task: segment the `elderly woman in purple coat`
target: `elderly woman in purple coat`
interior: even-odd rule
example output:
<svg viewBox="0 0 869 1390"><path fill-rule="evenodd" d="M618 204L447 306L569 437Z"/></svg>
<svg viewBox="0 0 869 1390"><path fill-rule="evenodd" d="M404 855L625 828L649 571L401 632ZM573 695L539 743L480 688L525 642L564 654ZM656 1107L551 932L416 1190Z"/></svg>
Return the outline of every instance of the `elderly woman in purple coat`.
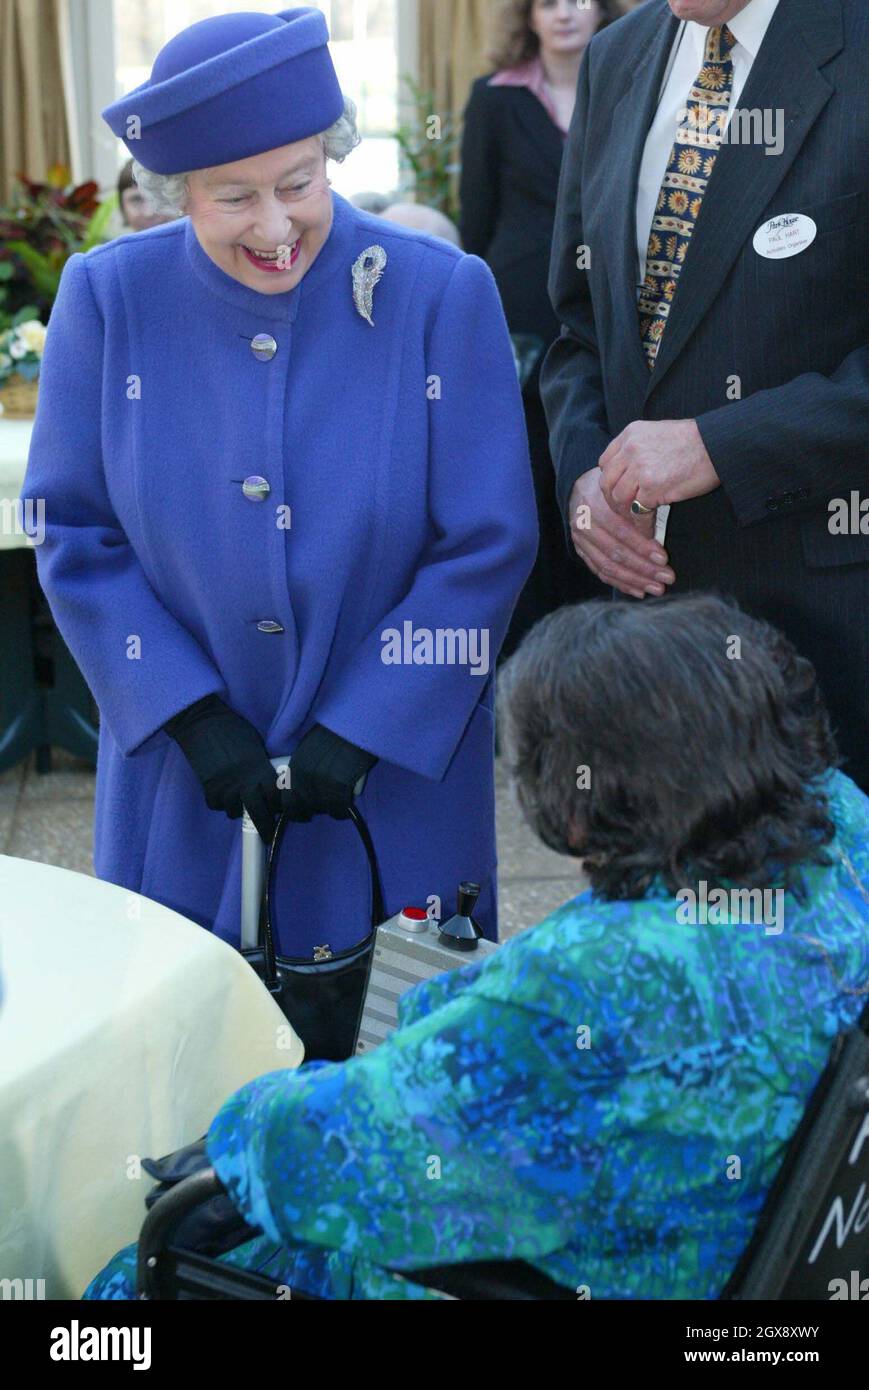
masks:
<svg viewBox="0 0 869 1390"><path fill-rule="evenodd" d="M524 419L508 333L492 273L477 257L359 211L328 188L327 159L342 159L357 142L353 106L340 92L320 11L302 7L275 15L240 13L204 20L179 33L158 54L149 80L102 113L135 158L136 178L152 198L187 215L71 258L64 271L45 348L40 397L23 497L44 500L45 538L37 550L38 573L56 621L101 707L94 864L97 875L160 901L235 943L239 938L242 807L267 841L282 809L292 818L276 876L278 946L294 956L347 949L369 931L367 869L347 813L356 793L377 848L387 912L437 897L448 914L460 879L481 883L478 917L486 936L496 937L492 698L494 665L514 604L535 557L536 523ZM291 753L289 787L270 760Z"/></svg>

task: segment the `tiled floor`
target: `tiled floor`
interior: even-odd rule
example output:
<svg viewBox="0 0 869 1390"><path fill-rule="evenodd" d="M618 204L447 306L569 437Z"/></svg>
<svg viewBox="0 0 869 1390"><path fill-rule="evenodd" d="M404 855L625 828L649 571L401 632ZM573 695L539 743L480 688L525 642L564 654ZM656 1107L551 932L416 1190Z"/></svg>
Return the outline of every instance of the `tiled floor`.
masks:
<svg viewBox="0 0 869 1390"><path fill-rule="evenodd" d="M0 775L0 853L53 864L91 875L94 774L83 762L55 749L53 772L41 776L35 772L33 757ZM536 922L587 885L575 860L552 853L530 835L506 783L503 767L499 764L497 772L497 805L500 872L499 883L501 936L507 937Z"/></svg>

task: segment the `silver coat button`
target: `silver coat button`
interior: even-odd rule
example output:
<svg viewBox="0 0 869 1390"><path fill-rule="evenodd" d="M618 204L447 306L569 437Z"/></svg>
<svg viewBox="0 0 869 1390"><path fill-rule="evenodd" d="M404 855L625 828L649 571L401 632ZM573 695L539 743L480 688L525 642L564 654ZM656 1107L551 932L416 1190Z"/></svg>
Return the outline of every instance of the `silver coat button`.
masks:
<svg viewBox="0 0 869 1390"><path fill-rule="evenodd" d="M276 341L271 335L265 334L257 334L251 341L251 349L258 360L267 361L274 357L277 351L278 346Z"/></svg>
<svg viewBox="0 0 869 1390"><path fill-rule="evenodd" d="M272 634L278 634L284 632L283 626L275 620L262 620L257 623L257 628L261 633Z"/></svg>
<svg viewBox="0 0 869 1390"><path fill-rule="evenodd" d="M242 486L244 496L253 502L263 502L270 493L270 485L266 479L258 475L252 475L245 479Z"/></svg>

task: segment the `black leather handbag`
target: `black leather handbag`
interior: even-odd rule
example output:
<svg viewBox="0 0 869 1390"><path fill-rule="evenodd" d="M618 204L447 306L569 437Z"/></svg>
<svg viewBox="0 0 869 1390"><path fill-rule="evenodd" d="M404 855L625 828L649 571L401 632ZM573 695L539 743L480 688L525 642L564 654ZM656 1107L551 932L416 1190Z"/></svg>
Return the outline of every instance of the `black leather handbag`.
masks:
<svg viewBox="0 0 869 1390"><path fill-rule="evenodd" d="M376 927L384 921L382 888L375 851L368 827L356 806L350 806L349 816L357 831L368 861L371 881L371 930L361 942L343 951L332 954L328 947L318 947L311 958L277 956L273 929L276 861L289 819L286 813L280 816L269 848L265 891L260 913L259 947L241 952L266 986L305 1045L305 1060L344 1061L352 1055L370 967Z"/></svg>

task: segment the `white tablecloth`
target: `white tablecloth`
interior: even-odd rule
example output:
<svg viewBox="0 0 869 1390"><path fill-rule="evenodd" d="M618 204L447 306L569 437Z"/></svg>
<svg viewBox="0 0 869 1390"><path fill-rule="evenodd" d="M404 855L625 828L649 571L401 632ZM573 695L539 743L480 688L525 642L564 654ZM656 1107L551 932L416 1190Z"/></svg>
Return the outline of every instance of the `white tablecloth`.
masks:
<svg viewBox="0 0 869 1390"><path fill-rule="evenodd" d="M144 1196L153 1183L137 1166L141 1157L165 1155L203 1135L223 1101L244 1083L267 1072L300 1065L304 1049L269 995L237 952L182 916L121 888L66 870L0 855L0 1278L43 1281L45 1298L78 1298L89 1280L117 1249L136 1238L145 1213Z"/></svg>
<svg viewBox="0 0 869 1390"><path fill-rule="evenodd" d="M14 504L19 497L25 474L33 424L33 420L10 420L0 416L0 549L16 548L33 544L18 524L20 518ZM38 517L34 514L28 528L38 536Z"/></svg>

